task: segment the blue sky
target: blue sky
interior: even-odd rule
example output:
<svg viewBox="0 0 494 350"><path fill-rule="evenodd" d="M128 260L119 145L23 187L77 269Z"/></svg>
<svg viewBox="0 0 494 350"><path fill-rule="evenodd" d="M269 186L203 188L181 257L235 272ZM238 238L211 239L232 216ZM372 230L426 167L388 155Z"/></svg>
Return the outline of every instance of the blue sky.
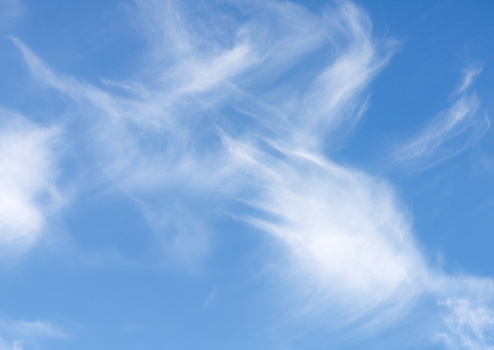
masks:
<svg viewBox="0 0 494 350"><path fill-rule="evenodd" d="M494 214L494 136L491 126L494 96L494 5L489 1L184 1L144 0L66 1L2 0L0 8L0 350L73 349L494 349Z"/></svg>

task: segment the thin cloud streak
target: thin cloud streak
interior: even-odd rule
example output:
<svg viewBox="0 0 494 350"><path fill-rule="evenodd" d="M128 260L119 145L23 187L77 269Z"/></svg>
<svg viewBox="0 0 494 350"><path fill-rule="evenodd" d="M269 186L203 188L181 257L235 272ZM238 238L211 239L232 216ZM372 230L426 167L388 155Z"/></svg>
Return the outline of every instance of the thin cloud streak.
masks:
<svg viewBox="0 0 494 350"><path fill-rule="evenodd" d="M475 79L482 71L483 67L479 65L470 65L464 70L463 75L463 80L461 84L454 93L459 94L457 95L464 93L472 84L475 80Z"/></svg>
<svg viewBox="0 0 494 350"><path fill-rule="evenodd" d="M450 108L439 113L419 134L409 141L398 148L393 157L396 162L413 162L414 166L420 168L429 167L454 156L471 147L478 143L490 128L490 121L486 114L480 111L481 102L474 92L469 94L466 91L473 82L474 78L480 73L480 69L470 69L465 72L463 82L457 90L459 95L454 103Z"/></svg>
<svg viewBox="0 0 494 350"><path fill-rule="evenodd" d="M306 106L300 116L300 126L308 128L308 133L312 138L320 130L325 130L341 123L343 118L358 118L352 122L357 123L359 115L358 111L361 107L361 102L357 99L371 81L377 72L386 65L394 52L395 42L391 39L378 43L372 38L371 23L368 17L352 3L346 2L341 4L337 18L339 21L336 25L347 35L344 49L338 56L315 80L308 94L303 100Z"/></svg>

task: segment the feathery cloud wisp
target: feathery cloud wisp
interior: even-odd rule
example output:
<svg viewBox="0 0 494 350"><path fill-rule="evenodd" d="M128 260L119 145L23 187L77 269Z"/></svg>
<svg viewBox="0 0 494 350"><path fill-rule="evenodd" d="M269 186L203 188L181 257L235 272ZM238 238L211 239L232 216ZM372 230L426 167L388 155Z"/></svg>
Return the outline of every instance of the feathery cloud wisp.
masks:
<svg viewBox="0 0 494 350"><path fill-rule="evenodd" d="M415 137L397 149L394 155L395 161L419 163L426 167L430 166L454 156L478 143L486 132L490 127L490 122L487 116L480 111L480 100L474 93L468 94L466 91L473 82L474 78L480 73L480 69L472 69L465 71L463 82L457 90L458 97L452 106L448 109L441 112Z"/></svg>

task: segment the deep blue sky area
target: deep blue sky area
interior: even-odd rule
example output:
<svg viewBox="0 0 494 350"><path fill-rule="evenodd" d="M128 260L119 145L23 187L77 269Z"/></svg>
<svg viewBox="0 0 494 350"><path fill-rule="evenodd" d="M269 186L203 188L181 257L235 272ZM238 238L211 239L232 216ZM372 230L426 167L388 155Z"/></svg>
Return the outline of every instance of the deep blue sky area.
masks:
<svg viewBox="0 0 494 350"><path fill-rule="evenodd" d="M142 0L68 1L3 0L0 4L0 336L0 350L113 349L280 349L494 349L494 136L490 123L494 112L494 4L490 1L247 1L233 0L201 1Z"/></svg>

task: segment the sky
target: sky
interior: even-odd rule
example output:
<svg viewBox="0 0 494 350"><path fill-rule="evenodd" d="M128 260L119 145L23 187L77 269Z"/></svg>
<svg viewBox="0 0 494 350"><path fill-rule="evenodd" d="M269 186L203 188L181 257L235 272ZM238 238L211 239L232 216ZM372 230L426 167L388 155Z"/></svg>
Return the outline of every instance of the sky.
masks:
<svg viewBox="0 0 494 350"><path fill-rule="evenodd" d="M494 3L487 0L465 1L360 0L351 1L130 0L0 0L0 350L69 349L282 349L494 349L494 135L491 125L494 103Z"/></svg>

